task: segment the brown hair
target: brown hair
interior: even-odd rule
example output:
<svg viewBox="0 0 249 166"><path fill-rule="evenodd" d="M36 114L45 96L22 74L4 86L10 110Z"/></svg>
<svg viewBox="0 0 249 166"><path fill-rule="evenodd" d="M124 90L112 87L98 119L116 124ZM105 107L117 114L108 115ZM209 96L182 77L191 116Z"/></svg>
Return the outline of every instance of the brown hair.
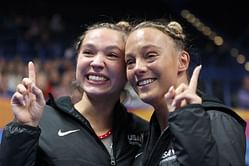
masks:
<svg viewBox="0 0 249 166"><path fill-rule="evenodd" d="M186 49L186 42L185 38L186 38L185 34L183 33L183 29L181 25L178 22L174 21L167 22L159 21L143 21L135 26L135 27L131 29L131 32L136 30L139 29L148 27L154 28L159 30L165 34L169 36L173 39L176 44L177 48L182 49Z"/></svg>
<svg viewBox="0 0 249 166"><path fill-rule="evenodd" d="M105 28L115 30L120 32L123 33L124 37L124 41L125 39L126 41L127 35L130 31L131 29L131 24L130 26L129 22L125 21L120 21L116 23L97 23L92 25L88 27L87 28L85 32L84 30L84 32L79 38L77 42L75 48L76 46L76 51L78 52L82 43L82 42L84 39L86 35L89 31L101 28Z"/></svg>

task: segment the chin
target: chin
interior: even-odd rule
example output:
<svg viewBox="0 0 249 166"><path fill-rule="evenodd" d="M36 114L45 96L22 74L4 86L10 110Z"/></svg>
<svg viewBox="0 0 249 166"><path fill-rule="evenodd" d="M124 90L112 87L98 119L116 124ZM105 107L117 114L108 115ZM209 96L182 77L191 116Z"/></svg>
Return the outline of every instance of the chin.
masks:
<svg viewBox="0 0 249 166"><path fill-rule="evenodd" d="M139 93L139 96L142 101L148 104L153 105L154 105L160 101L164 95L163 95L162 91L148 91L145 93L146 92L142 93Z"/></svg>
<svg viewBox="0 0 249 166"><path fill-rule="evenodd" d="M153 99L155 99L150 95L146 95L140 94L139 96L142 101L148 104L149 104L153 103Z"/></svg>
<svg viewBox="0 0 249 166"><path fill-rule="evenodd" d="M96 96L105 94L106 92L106 91L102 89L92 88L85 88L85 93L87 94Z"/></svg>

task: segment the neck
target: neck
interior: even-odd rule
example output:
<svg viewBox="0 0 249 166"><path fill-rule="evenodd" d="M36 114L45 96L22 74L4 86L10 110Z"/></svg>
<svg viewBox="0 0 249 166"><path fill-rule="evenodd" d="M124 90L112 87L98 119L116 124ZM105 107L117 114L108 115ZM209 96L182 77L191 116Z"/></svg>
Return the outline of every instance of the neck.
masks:
<svg viewBox="0 0 249 166"><path fill-rule="evenodd" d="M188 77L186 73L180 73L177 80L176 85L177 88L180 84L185 83L187 86L189 84Z"/></svg>
<svg viewBox="0 0 249 166"><path fill-rule="evenodd" d="M168 125L168 118L169 112L166 104L164 100L161 103L155 106L154 107L156 115L161 131L163 131Z"/></svg>
<svg viewBox="0 0 249 166"><path fill-rule="evenodd" d="M80 112L89 122L91 126L97 135L100 135L106 132L111 128L112 128L113 112L113 110L118 99L114 100L110 100L109 98L105 98L105 100L103 100L103 98L100 100L96 100L89 98L85 92L81 100L77 103L74 106L78 112Z"/></svg>

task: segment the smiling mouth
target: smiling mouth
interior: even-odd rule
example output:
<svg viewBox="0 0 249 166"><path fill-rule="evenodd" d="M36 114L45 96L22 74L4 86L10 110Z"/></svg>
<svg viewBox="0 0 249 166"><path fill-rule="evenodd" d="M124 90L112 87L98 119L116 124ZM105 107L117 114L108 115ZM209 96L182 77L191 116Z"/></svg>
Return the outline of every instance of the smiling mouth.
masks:
<svg viewBox="0 0 249 166"><path fill-rule="evenodd" d="M108 79L106 77L98 75L87 75L87 79L91 81L98 81L102 82L103 81L107 81Z"/></svg>
<svg viewBox="0 0 249 166"><path fill-rule="evenodd" d="M149 78L151 79L146 79L138 81L137 82L137 86L139 86L139 87L148 85L155 81L157 79L153 79Z"/></svg>

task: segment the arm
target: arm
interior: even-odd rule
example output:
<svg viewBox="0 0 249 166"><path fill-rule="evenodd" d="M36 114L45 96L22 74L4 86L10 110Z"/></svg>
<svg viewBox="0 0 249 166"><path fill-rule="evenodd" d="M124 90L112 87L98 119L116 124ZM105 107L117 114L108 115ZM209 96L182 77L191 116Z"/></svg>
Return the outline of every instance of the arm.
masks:
<svg viewBox="0 0 249 166"><path fill-rule="evenodd" d="M242 125L234 118L230 115L221 111L213 110L206 111L209 115L211 122L212 133L213 137L215 140L220 153L220 155L223 160L221 163L225 161L227 162L232 166L245 166L246 141L245 131Z"/></svg>
<svg viewBox="0 0 249 166"><path fill-rule="evenodd" d="M192 104L187 106L170 113L169 120L169 128L175 138L174 141L174 147L177 157L178 162L182 165L187 166L191 165L192 166L212 166L219 165L219 160L218 150L212 134L211 128L210 119L208 115L200 104ZM221 166L226 166L225 164Z"/></svg>
<svg viewBox="0 0 249 166"><path fill-rule="evenodd" d="M175 147L179 162L183 165L193 165L195 164L205 166L203 165L232 166L245 166L246 140L244 129L242 125L238 123L238 121L230 115L220 111L214 110L205 111L202 105L195 104L193 105L188 105L188 106L175 111L170 114L169 121L169 126L171 131L175 137ZM191 163L194 161L196 163Z"/></svg>
<svg viewBox="0 0 249 166"><path fill-rule="evenodd" d="M221 111L215 111L216 113L211 116L210 111L206 111L206 109L202 103L202 99L196 94L197 80L199 74L199 70L195 70L191 79L189 85L181 85L175 89L171 87L165 97L170 113L168 121L169 129L173 135L173 144L177 157L178 162L182 165L187 166L200 166L198 165L207 166L245 166L245 137L243 127L239 125L237 121L229 115L223 116L220 115Z"/></svg>
<svg viewBox="0 0 249 166"><path fill-rule="evenodd" d="M14 165L27 166L34 165L36 160L36 154L38 145L38 141L40 133L40 129L37 127L41 118L45 105L44 97L41 90L36 86L35 81L35 69L34 65L31 61L28 65L28 70L29 76L23 79L21 83L17 85L16 91L11 99L11 105L14 116L14 122L13 122L6 126L3 134L3 138L0 151L1 151L0 162L2 166L16 166Z"/></svg>
<svg viewBox="0 0 249 166"><path fill-rule="evenodd" d="M25 125L21 125L15 122L12 122L6 126L3 133L3 137L1 145L0 154L0 165L3 166L32 166L35 164L38 146L38 142L40 134L40 129L36 127L33 127Z"/></svg>
<svg viewBox="0 0 249 166"><path fill-rule="evenodd" d="M178 160L182 165L196 165L196 166L200 165L204 166L205 165L220 165L224 166L229 165L220 154L217 145L217 143L213 136L213 127L209 116L205 110L202 104L202 99L196 92L198 80L200 69L200 67L196 67L190 80L189 85L182 84L174 90L172 87L169 91L165 96L167 103L174 108L170 114L169 119L169 127L175 138L174 144Z"/></svg>

